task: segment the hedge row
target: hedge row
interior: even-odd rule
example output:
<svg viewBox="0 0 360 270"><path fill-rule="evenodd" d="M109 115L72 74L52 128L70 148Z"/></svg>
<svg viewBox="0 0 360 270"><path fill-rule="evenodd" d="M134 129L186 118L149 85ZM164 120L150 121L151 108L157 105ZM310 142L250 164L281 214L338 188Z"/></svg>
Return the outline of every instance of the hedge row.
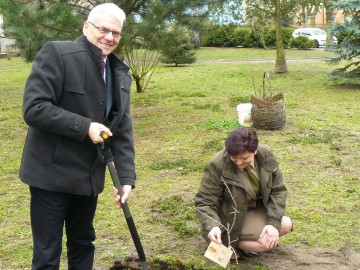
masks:
<svg viewBox="0 0 360 270"><path fill-rule="evenodd" d="M276 47L276 36L274 27L265 27L262 31L262 35L258 32L253 31L251 27L239 27L232 25L224 25L226 26L221 26L211 33L208 38L204 45L211 47ZM283 27L282 29L283 39L283 43L285 47L289 47L292 36L293 28Z"/></svg>

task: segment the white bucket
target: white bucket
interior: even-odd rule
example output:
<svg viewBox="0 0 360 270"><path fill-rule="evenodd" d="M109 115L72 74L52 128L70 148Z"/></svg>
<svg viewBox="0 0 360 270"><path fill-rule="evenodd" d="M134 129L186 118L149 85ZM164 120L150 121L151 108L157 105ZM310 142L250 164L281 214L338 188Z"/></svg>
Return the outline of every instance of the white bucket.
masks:
<svg viewBox="0 0 360 270"><path fill-rule="evenodd" d="M236 109L238 113L238 120L240 125L247 127L252 126L253 123L251 117L251 112L252 104L250 103L243 103L238 105L237 105Z"/></svg>

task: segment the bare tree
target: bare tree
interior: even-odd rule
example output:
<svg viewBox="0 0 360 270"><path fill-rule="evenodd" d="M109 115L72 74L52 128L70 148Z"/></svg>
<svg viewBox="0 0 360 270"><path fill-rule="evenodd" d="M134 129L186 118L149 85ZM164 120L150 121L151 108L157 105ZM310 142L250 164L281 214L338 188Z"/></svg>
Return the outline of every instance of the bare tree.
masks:
<svg viewBox="0 0 360 270"><path fill-rule="evenodd" d="M143 49L136 49L132 47L124 47L125 55L125 61L129 64L132 74L133 79L135 80L136 88L137 93L141 93L145 91L155 70L160 60L160 55L157 51L153 50Z"/></svg>

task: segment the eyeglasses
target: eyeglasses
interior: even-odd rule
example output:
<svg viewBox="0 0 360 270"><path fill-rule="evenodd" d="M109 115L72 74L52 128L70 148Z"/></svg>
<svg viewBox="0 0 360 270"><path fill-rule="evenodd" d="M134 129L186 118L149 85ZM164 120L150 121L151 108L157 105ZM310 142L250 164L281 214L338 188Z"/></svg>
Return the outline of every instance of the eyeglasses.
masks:
<svg viewBox="0 0 360 270"><path fill-rule="evenodd" d="M106 28L101 26L102 27L99 27L93 24L92 22L88 21L88 23L89 23L93 26L99 30L99 32L106 35L111 32L113 37L118 39L119 38L121 37L121 32L116 31L112 31Z"/></svg>

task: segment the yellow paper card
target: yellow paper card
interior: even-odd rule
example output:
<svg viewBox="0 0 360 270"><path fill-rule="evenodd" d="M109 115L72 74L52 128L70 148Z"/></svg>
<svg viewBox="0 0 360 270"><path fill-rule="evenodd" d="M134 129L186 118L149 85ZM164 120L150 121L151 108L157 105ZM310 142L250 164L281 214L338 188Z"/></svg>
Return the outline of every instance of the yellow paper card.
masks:
<svg viewBox="0 0 360 270"><path fill-rule="evenodd" d="M211 242L206 251L204 255L207 258L213 261L223 267L226 268L230 260L231 256L233 252L231 249L221 244L218 244L214 242Z"/></svg>

